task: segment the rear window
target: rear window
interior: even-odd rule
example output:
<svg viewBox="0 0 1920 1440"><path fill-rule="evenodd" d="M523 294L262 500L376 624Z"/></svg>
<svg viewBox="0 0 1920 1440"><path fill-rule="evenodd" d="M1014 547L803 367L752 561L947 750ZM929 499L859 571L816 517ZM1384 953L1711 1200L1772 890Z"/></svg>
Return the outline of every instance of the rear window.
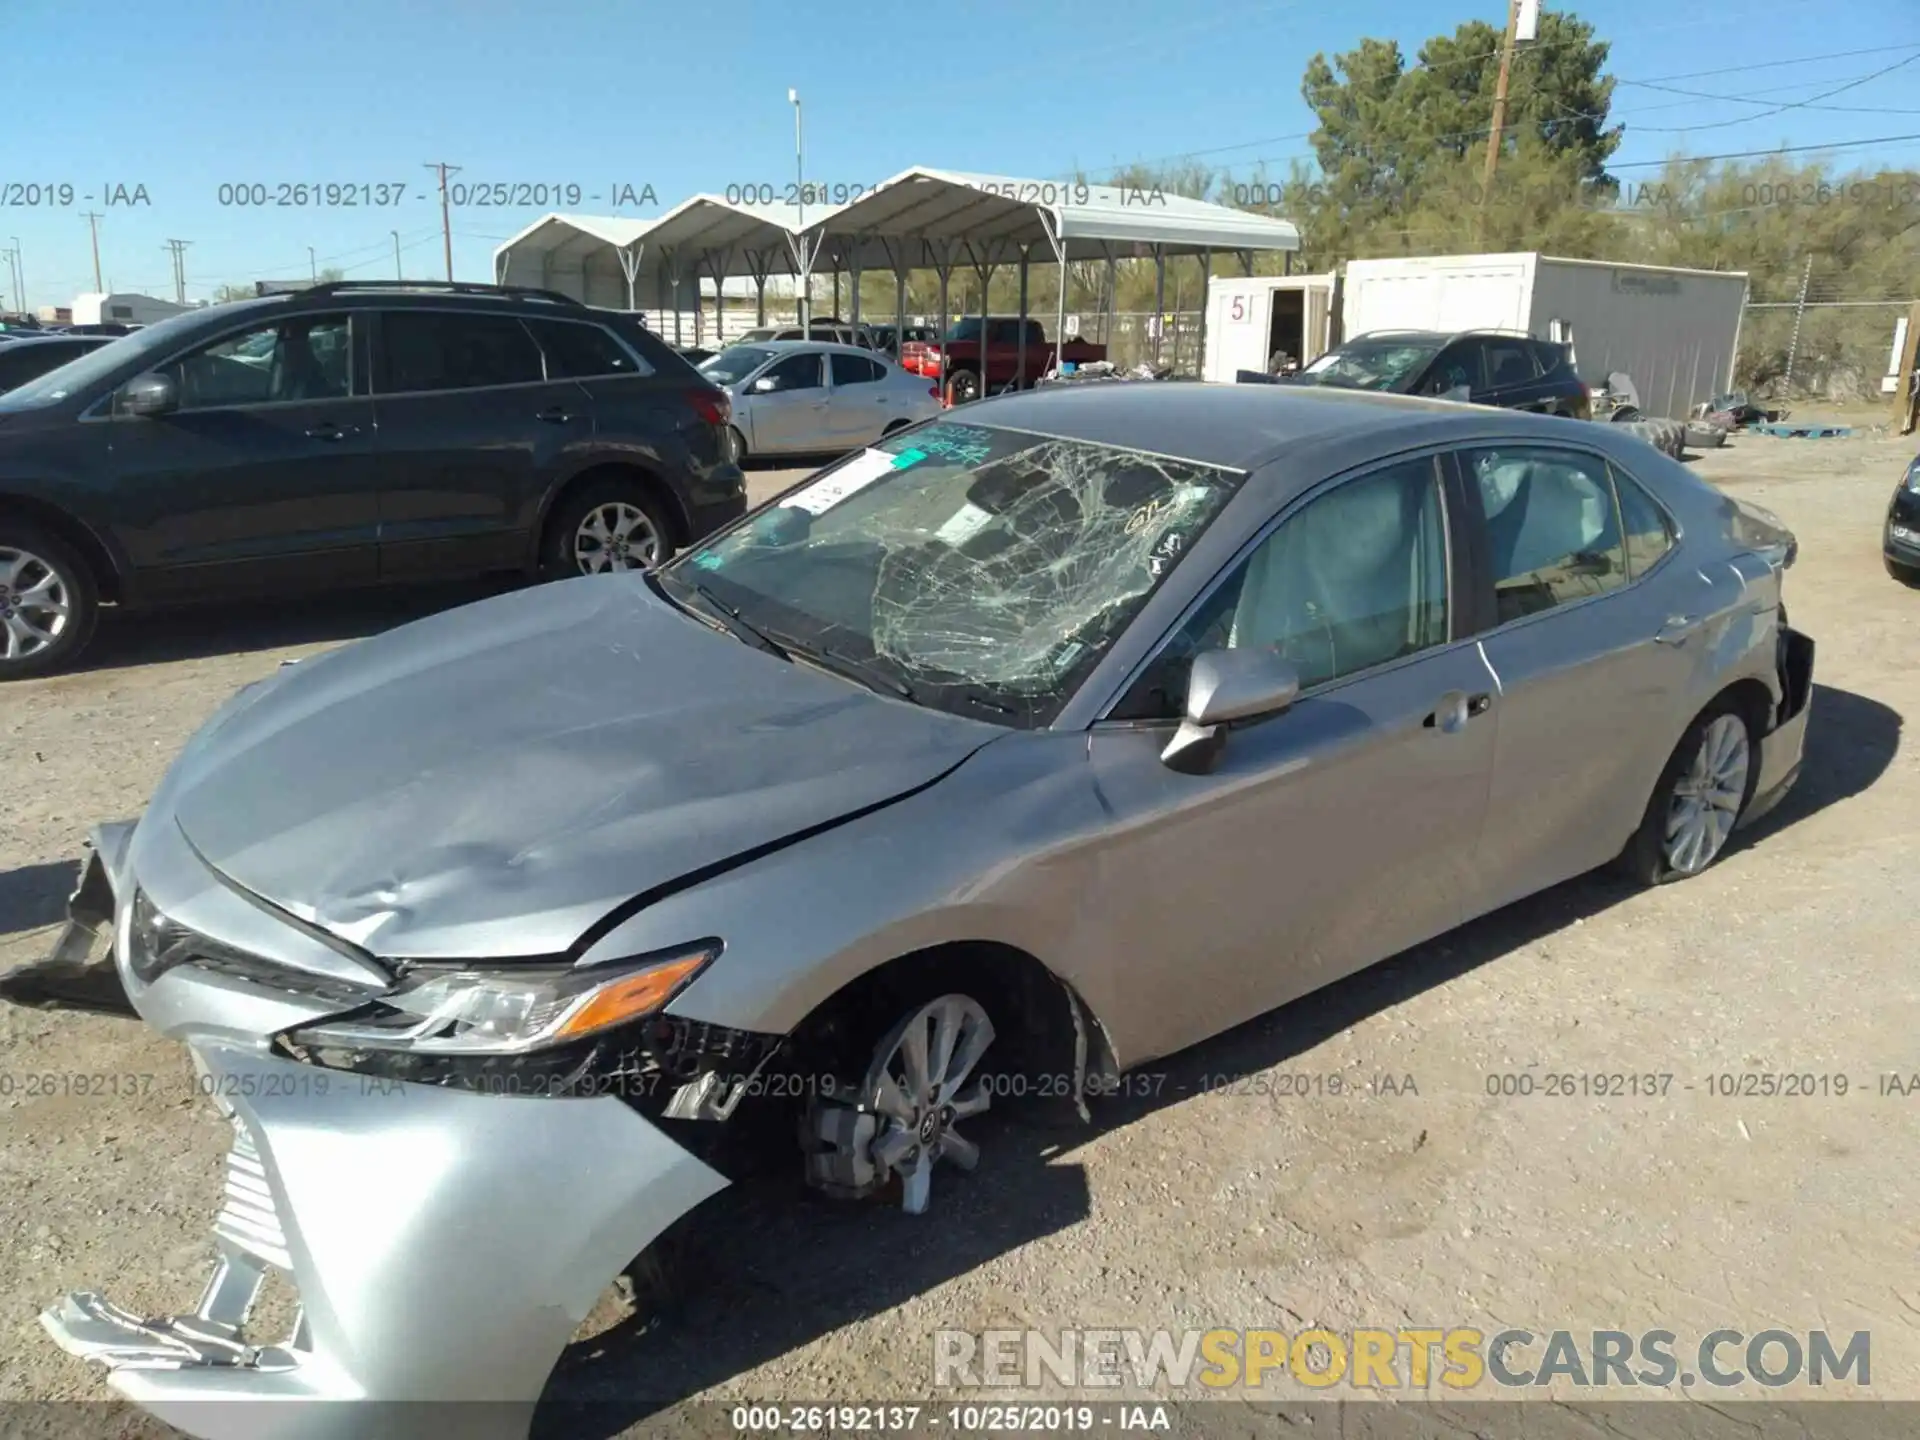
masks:
<svg viewBox="0 0 1920 1440"><path fill-rule="evenodd" d="M549 378L571 378L578 379L643 373L642 368L631 353L611 334L600 325L556 320L533 320L527 322L547 357Z"/></svg>
<svg viewBox="0 0 1920 1440"><path fill-rule="evenodd" d="M1568 346L1549 341L1533 341L1532 346L1538 367L1542 375L1549 375L1569 365L1570 361Z"/></svg>

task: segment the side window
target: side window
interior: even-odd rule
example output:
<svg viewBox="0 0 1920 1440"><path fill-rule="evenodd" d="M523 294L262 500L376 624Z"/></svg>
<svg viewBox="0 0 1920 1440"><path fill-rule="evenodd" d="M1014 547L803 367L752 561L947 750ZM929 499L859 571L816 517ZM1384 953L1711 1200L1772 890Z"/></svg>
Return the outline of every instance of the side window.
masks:
<svg viewBox="0 0 1920 1440"><path fill-rule="evenodd" d="M546 378L541 351L517 317L423 310L386 311L381 315L386 393L448 390L540 382Z"/></svg>
<svg viewBox="0 0 1920 1440"><path fill-rule="evenodd" d="M1489 387L1496 389L1522 385L1538 378L1531 342L1517 338L1509 339L1502 338L1485 341L1485 363Z"/></svg>
<svg viewBox="0 0 1920 1440"><path fill-rule="evenodd" d="M773 380L773 390L780 392L819 388L823 385L821 374L821 357L816 353L804 353L790 356L778 362L766 372L764 378Z"/></svg>
<svg viewBox="0 0 1920 1440"><path fill-rule="evenodd" d="M1507 447L1469 451L1462 457L1479 490L1486 519L1498 624L1617 588L1628 581L1626 556L1608 468L1598 457L1543 447Z"/></svg>
<svg viewBox="0 0 1920 1440"><path fill-rule="evenodd" d="M880 378L878 367L865 357L839 353L833 353L830 358L832 384L837 387L870 383Z"/></svg>
<svg viewBox="0 0 1920 1440"><path fill-rule="evenodd" d="M547 357L547 378L589 378L647 373L647 369L608 331L599 325L555 320L526 321Z"/></svg>
<svg viewBox="0 0 1920 1440"><path fill-rule="evenodd" d="M246 405L346 398L351 394L350 320L344 315L300 316L223 338L169 365L178 390L181 410L202 410Z"/></svg>
<svg viewBox="0 0 1920 1440"><path fill-rule="evenodd" d="M1568 363L1566 347L1558 343L1534 341L1531 347L1533 351L1536 365L1541 375L1553 375Z"/></svg>
<svg viewBox="0 0 1920 1440"><path fill-rule="evenodd" d="M1209 649L1267 646L1295 663L1304 688L1335 680L1445 642L1450 635L1445 509L1435 461L1424 459L1397 464L1348 481L1317 497L1275 529L1172 637L1113 714L1118 719L1171 718L1183 707L1187 672L1194 657Z"/></svg>
<svg viewBox="0 0 1920 1440"><path fill-rule="evenodd" d="M1483 386L1478 366L1478 346L1474 341L1456 342L1448 347L1437 357L1420 389L1421 394L1444 397L1453 388L1464 387L1478 392Z"/></svg>
<svg viewBox="0 0 1920 1440"><path fill-rule="evenodd" d="M1648 571L1674 547L1674 535L1665 515L1640 486L1615 468L1611 470L1618 496L1625 539L1627 564L1630 577L1637 578Z"/></svg>

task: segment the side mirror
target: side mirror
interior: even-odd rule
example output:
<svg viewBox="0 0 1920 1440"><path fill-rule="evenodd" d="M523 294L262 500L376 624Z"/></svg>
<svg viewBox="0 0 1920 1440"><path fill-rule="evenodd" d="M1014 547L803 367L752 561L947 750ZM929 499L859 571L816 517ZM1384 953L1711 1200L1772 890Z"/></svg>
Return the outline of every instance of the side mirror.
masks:
<svg viewBox="0 0 1920 1440"><path fill-rule="evenodd" d="M751 383L748 387L748 394L762 394L775 392L778 388L778 381L773 376L762 376Z"/></svg>
<svg viewBox="0 0 1920 1440"><path fill-rule="evenodd" d="M133 379L122 387L119 396L119 408L122 413L138 416L156 416L168 413L178 408L179 402L177 388L172 377L156 372L149 372Z"/></svg>
<svg viewBox="0 0 1920 1440"><path fill-rule="evenodd" d="M1470 402L1472 393L1469 385L1459 385L1446 390L1440 398L1450 401L1465 402Z"/></svg>
<svg viewBox="0 0 1920 1440"><path fill-rule="evenodd" d="M1301 679L1295 666L1267 648L1209 650L1194 658L1189 675L1185 715L1179 729L1160 756L1164 764L1183 773L1207 773L1218 760L1229 723L1279 714L1289 708L1299 693Z"/></svg>

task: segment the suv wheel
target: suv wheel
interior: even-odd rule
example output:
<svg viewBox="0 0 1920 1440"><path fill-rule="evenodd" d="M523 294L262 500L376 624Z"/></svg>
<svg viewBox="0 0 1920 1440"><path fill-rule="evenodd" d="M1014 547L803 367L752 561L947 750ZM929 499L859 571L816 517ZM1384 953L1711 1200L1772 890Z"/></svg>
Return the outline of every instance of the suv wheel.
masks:
<svg viewBox="0 0 1920 1440"><path fill-rule="evenodd" d="M672 532L659 503L639 481L610 479L588 485L562 501L550 519L542 560L543 574L551 579L649 569L669 558L673 549Z"/></svg>
<svg viewBox="0 0 1920 1440"><path fill-rule="evenodd" d="M55 537L30 526L0 518L0 679L20 678L57 669L82 648L94 628L98 607L97 590L91 572L71 549Z"/></svg>

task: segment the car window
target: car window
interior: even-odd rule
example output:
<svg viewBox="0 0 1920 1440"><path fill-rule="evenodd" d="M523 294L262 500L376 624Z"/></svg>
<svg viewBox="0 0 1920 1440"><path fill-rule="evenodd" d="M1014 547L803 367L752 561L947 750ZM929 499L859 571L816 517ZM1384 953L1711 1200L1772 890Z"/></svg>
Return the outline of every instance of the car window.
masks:
<svg viewBox="0 0 1920 1440"><path fill-rule="evenodd" d="M1664 513L1638 484L1615 468L1611 471L1618 497L1626 546L1627 565L1630 578L1638 578L1652 568L1672 549L1675 542L1673 531Z"/></svg>
<svg viewBox="0 0 1920 1440"><path fill-rule="evenodd" d="M587 378L648 373L646 369L615 336L599 325L553 320L526 321L547 357L547 378Z"/></svg>
<svg viewBox="0 0 1920 1440"><path fill-rule="evenodd" d="M1528 383L1537 377L1532 344L1525 339L1489 339L1484 342L1484 360L1489 387L1502 388Z"/></svg>
<svg viewBox="0 0 1920 1440"><path fill-rule="evenodd" d="M546 378L541 350L518 318L421 309L383 312L381 319L382 346L385 362L384 393L433 391L540 382Z"/></svg>
<svg viewBox="0 0 1920 1440"><path fill-rule="evenodd" d="M1536 364L1541 375L1551 375L1566 366L1569 358L1566 346L1548 341L1534 341L1531 346Z"/></svg>
<svg viewBox="0 0 1920 1440"><path fill-rule="evenodd" d="M1628 578L1626 557L1609 469L1598 457L1544 447L1505 447L1468 452L1464 460L1479 489L1485 514L1498 624L1620 587Z"/></svg>
<svg viewBox="0 0 1920 1440"><path fill-rule="evenodd" d="M93 346L82 344L69 344L48 341L25 345L0 346L0 390L7 389L44 374L71 361Z"/></svg>
<svg viewBox="0 0 1920 1440"><path fill-rule="evenodd" d="M302 315L225 337L164 367L174 380L182 412L245 405L345 398L351 394L351 352L349 319L343 315Z"/></svg>
<svg viewBox="0 0 1920 1440"><path fill-rule="evenodd" d="M768 369L761 378L772 381L772 391L783 392L822 387L823 383L821 372L821 356L816 353L803 353L789 356Z"/></svg>
<svg viewBox="0 0 1920 1440"><path fill-rule="evenodd" d="M879 366L865 357L836 353L830 356L832 382L835 387L871 383L883 377Z"/></svg>
<svg viewBox="0 0 1920 1440"><path fill-rule="evenodd" d="M1449 636L1448 551L1444 501L1435 462L1430 458L1400 463L1342 483L1286 519L1183 624L1114 712L1114 719L1172 719L1184 705L1186 676L1194 657L1207 650L1265 646L1294 663L1304 688L1336 680L1445 642Z"/></svg>
<svg viewBox="0 0 1920 1440"><path fill-rule="evenodd" d="M1455 388L1464 387L1470 390L1478 390L1483 387L1478 366L1479 347L1474 341L1455 343L1441 353L1420 386L1420 394L1442 396Z"/></svg>

